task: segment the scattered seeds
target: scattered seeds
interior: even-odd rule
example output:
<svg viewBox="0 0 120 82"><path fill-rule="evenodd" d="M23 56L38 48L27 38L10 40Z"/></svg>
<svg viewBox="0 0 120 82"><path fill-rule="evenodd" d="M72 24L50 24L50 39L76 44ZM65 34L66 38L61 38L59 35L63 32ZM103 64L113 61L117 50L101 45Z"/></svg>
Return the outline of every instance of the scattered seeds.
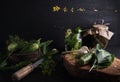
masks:
<svg viewBox="0 0 120 82"><path fill-rule="evenodd" d="M94 8L93 11L98 12L98 9Z"/></svg>
<svg viewBox="0 0 120 82"><path fill-rule="evenodd" d="M68 12L68 11L67 7L64 7L63 10L63 12Z"/></svg>
<svg viewBox="0 0 120 82"><path fill-rule="evenodd" d="M58 6L53 6L53 12L58 12L61 8Z"/></svg>
<svg viewBox="0 0 120 82"><path fill-rule="evenodd" d="M77 11L84 12L86 10L83 8L78 8Z"/></svg>

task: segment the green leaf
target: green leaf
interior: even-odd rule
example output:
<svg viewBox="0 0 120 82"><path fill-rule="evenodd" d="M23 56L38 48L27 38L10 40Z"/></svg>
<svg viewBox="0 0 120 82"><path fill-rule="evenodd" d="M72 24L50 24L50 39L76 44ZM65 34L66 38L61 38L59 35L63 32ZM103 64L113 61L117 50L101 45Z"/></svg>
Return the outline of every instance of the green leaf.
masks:
<svg viewBox="0 0 120 82"><path fill-rule="evenodd" d="M97 55L98 59L98 64L97 68L104 68L109 66L110 64L111 66L111 62L112 63L114 59L114 55L113 55L108 52L104 50L101 50L99 54Z"/></svg>
<svg viewBox="0 0 120 82"><path fill-rule="evenodd" d="M8 64L6 63L8 62L4 61L0 64L0 68L2 68L6 66Z"/></svg>
<svg viewBox="0 0 120 82"><path fill-rule="evenodd" d="M82 31L80 27L79 26L75 28L75 33L81 33Z"/></svg>
<svg viewBox="0 0 120 82"><path fill-rule="evenodd" d="M67 29L65 36L65 38L67 38L72 34L72 30L71 29Z"/></svg>
<svg viewBox="0 0 120 82"><path fill-rule="evenodd" d="M40 43L40 47L45 46L43 45L48 46L54 41L51 40L50 40Z"/></svg>
<svg viewBox="0 0 120 82"><path fill-rule="evenodd" d="M43 55L47 54L48 50L48 46L54 41L50 40L45 42L44 42L40 44L40 49L41 47L42 53Z"/></svg>
<svg viewBox="0 0 120 82"><path fill-rule="evenodd" d="M114 55L111 54L105 50L99 48L101 47L98 45L96 47L96 51L94 55L93 56L94 62L90 70L94 68L101 69L107 67L111 65L114 59Z"/></svg>

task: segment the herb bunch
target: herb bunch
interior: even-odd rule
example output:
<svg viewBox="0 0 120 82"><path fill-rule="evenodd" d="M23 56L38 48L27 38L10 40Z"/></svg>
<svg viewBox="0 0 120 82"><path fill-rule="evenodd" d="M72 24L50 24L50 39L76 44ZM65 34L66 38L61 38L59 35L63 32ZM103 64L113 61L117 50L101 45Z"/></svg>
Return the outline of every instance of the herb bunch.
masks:
<svg viewBox="0 0 120 82"><path fill-rule="evenodd" d="M9 36L9 40L7 41L8 45L8 52L11 53L29 53L34 52L39 49L40 41L40 39L36 40L26 41L22 39L17 36Z"/></svg>
<svg viewBox="0 0 120 82"><path fill-rule="evenodd" d="M45 62L44 60L40 66L42 69L43 74L48 74L49 76L52 72L53 70L54 72L56 64L55 61L52 59L54 58L54 54L55 54L59 51L56 49L50 49L49 46L52 42L52 40L51 40L41 43L40 48L41 46L42 58L44 58Z"/></svg>
<svg viewBox="0 0 120 82"><path fill-rule="evenodd" d="M86 65L90 65L91 67L92 68L88 71L91 71L93 69L100 69L105 68L111 65L114 59L114 55L109 53L109 52L103 49L102 48L100 44L97 44L96 47L93 48L88 50L87 52L85 51L86 52L81 54L80 52L82 51L79 49L84 48L80 45L82 45L82 37L81 39L80 34L82 31L81 29L77 27L75 30L75 33L74 31L73 33L71 29L67 29L65 37L65 52L63 53L69 53L71 57L73 56L75 60L77 60L80 66ZM79 34L79 39L78 37ZM74 53L76 54L73 54Z"/></svg>
<svg viewBox="0 0 120 82"><path fill-rule="evenodd" d="M65 49L66 51L71 50L75 50L80 49L82 43L81 34L82 31L80 27L77 27L73 32L71 29L67 29L65 36Z"/></svg>
<svg viewBox="0 0 120 82"><path fill-rule="evenodd" d="M54 70L55 64L55 63L53 59L53 56L55 55L52 55L57 53L57 50L56 49L52 50L51 50L49 45L52 43L52 40L48 40L48 41L41 42L41 39L36 40L32 40L28 41L22 39L17 36L10 36L8 41L7 42L8 46L7 47L7 55L3 56L4 55L0 54L0 70L11 69L18 69L25 66L26 65L30 63L32 63L32 61L20 61L20 62L13 65L9 64L9 60L8 62L9 57L13 55L18 55L13 53L17 53L21 55L25 53L26 54L28 54L36 51L38 50L42 53L39 53L40 57L39 59L44 58L44 61L40 65L39 67L43 70L41 71L45 74L52 74L50 73Z"/></svg>

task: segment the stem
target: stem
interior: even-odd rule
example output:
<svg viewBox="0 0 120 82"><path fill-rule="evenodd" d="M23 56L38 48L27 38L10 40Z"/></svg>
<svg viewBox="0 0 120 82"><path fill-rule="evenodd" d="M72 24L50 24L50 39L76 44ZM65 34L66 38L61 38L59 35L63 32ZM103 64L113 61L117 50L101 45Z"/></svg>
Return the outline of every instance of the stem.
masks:
<svg viewBox="0 0 120 82"><path fill-rule="evenodd" d="M90 73L91 71L95 66L95 62L96 64L97 60L95 60L92 66L89 71Z"/></svg>
<svg viewBox="0 0 120 82"><path fill-rule="evenodd" d="M9 53L9 55L7 57L4 61L5 61L14 53L13 52Z"/></svg>

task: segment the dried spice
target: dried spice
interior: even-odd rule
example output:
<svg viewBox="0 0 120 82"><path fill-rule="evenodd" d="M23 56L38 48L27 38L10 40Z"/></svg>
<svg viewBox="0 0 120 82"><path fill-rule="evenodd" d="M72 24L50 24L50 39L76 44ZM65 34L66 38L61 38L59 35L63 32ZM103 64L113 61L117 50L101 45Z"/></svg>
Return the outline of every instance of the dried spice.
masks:
<svg viewBox="0 0 120 82"><path fill-rule="evenodd" d="M53 6L53 12L58 12L61 8L58 6Z"/></svg>

